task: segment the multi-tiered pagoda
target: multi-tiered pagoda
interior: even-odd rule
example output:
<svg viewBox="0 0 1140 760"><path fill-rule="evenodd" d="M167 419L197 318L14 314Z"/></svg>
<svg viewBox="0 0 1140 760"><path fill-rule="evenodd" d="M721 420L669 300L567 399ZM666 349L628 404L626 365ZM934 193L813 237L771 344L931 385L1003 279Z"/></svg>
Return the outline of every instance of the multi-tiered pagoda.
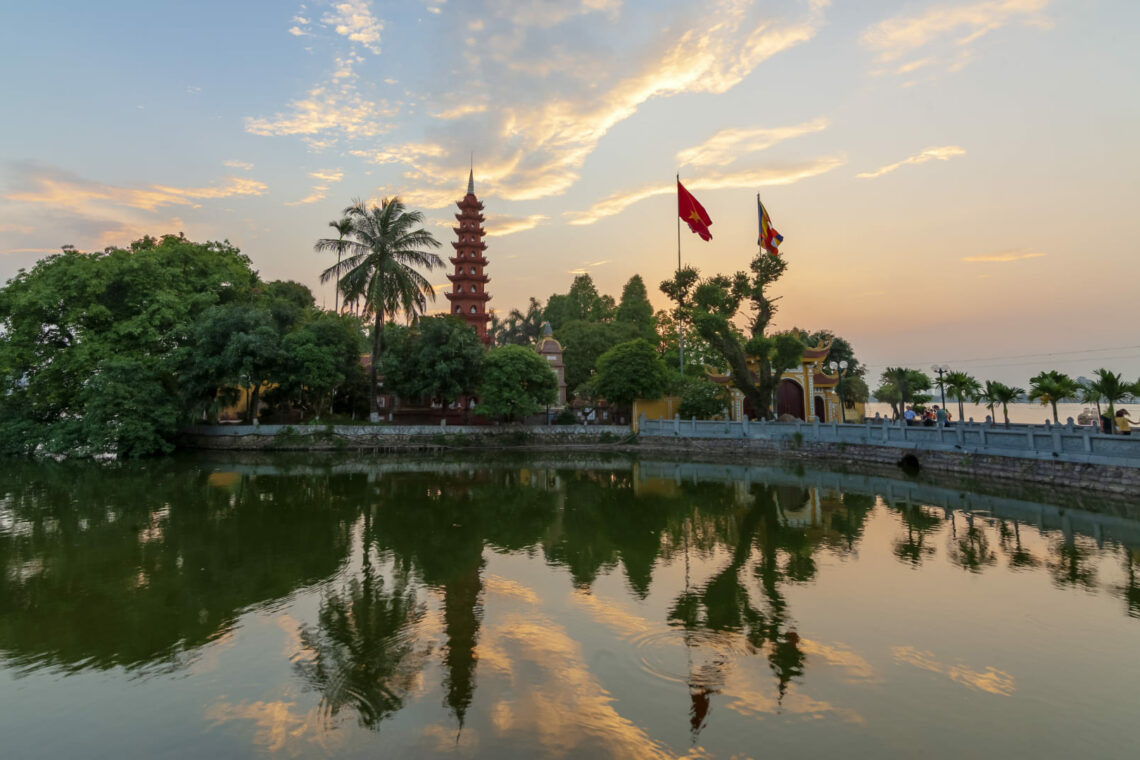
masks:
<svg viewBox="0 0 1140 760"><path fill-rule="evenodd" d="M453 228L458 240L452 243L456 254L449 259L455 267L454 273L448 275L453 290L445 295L451 303L451 314L468 322L476 332L485 345L491 341L486 325L491 318L485 307L491 296L485 290L490 278L483 272L488 262L484 254L487 245L482 241L486 231L481 226L484 220L482 213L483 205L475 195L472 169L465 197L456 203L461 213L455 214L459 226Z"/></svg>

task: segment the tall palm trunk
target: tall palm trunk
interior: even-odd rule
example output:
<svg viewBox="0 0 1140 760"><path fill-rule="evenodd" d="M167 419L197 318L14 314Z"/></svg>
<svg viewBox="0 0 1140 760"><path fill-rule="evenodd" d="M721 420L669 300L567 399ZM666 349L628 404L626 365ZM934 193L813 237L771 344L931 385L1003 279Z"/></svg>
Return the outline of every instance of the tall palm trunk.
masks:
<svg viewBox="0 0 1140 760"><path fill-rule="evenodd" d="M372 420L376 420L379 414L378 395L378 366L380 359L382 344L383 320L383 309L377 309L375 318L373 334L373 346L370 373L370 411Z"/></svg>

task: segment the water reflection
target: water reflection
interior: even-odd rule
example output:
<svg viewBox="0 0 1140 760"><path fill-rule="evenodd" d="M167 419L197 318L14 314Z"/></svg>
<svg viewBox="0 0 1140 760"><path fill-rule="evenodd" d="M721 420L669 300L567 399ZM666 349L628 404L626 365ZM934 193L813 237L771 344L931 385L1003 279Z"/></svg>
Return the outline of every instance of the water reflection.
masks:
<svg viewBox="0 0 1140 760"><path fill-rule="evenodd" d="M316 697L323 730L383 731L414 705L435 699L451 725L433 724L439 736L530 736L532 749L671 757L667 745L625 716L605 668L597 670L581 642L586 618L608 629L637 659L640 674L670 689L672 714L696 749L720 714L789 713L863 721L854 709L807 696L814 675L838 668L848 683L882 683L884 677L860 652L805 628L795 600L864 553L915 572L943 564L964 577L1010 572L1046 578L1044 585L1116 598L1126 616L1140 619L1140 524L1126 517L1062 509L1012 499L857 476L649 462L438 462L419 467L371 462L208 464L180 461L107 469L81 465L13 465L0 473L0 650L5 666L26 676L45 666L69 673L117 668L165 672L182 669L210 643L232 632L245 612L287 604L299 594L314 594L311 613L295 612L299 645L286 667L290 678ZM1014 673L909 643L888 647L891 662L989 695L1008 697L1018 689ZM568 736L590 720L593 740ZM609 579L621 577L627 596L616 597ZM234 713L215 706L209 716L217 723ZM495 574L492 566L515 568L512 578Z"/></svg>

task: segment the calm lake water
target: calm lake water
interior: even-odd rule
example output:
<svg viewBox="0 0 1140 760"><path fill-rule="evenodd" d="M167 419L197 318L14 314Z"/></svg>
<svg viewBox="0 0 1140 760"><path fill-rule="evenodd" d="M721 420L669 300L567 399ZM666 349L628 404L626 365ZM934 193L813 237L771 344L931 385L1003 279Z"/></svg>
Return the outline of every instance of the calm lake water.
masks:
<svg viewBox="0 0 1140 760"><path fill-rule="evenodd" d="M0 751L5 758L472 757L638 758L1075 756L1135 757L1140 689L1140 524L1129 506L1090 501L1077 509L858 475L598 458L572 461L535 456L477 461L262 458L242 461L184 458L115 467L5 463L0 478Z"/></svg>

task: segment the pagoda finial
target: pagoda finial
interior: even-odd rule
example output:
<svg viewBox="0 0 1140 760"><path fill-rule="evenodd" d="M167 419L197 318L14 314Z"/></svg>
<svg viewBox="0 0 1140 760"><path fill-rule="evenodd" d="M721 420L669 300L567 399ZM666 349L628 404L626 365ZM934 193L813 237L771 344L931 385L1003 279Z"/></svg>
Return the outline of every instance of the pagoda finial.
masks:
<svg viewBox="0 0 1140 760"><path fill-rule="evenodd" d="M469 178L467 190L467 194L474 195L473 165L473 150L471 156L471 166L469 174Z"/></svg>

